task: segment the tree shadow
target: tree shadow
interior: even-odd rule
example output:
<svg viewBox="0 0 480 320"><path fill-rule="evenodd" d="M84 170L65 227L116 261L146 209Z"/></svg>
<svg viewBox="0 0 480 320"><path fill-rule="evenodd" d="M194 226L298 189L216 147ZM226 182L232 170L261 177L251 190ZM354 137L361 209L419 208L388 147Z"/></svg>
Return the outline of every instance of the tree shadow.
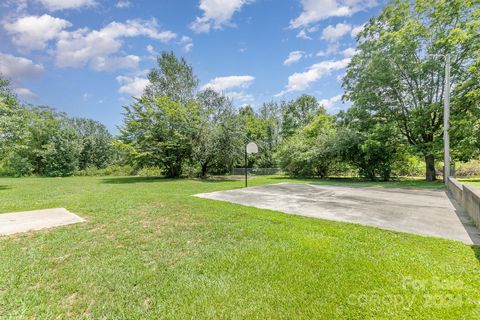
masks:
<svg viewBox="0 0 480 320"><path fill-rule="evenodd" d="M162 177L113 177L109 178L105 178L101 179L101 183L108 184L127 184L144 183L148 183L164 181L168 181L177 180L175 179L168 178Z"/></svg>
<svg viewBox="0 0 480 320"><path fill-rule="evenodd" d="M469 182L478 183L480 182L480 178L459 178L458 180L461 182Z"/></svg>
<svg viewBox="0 0 480 320"><path fill-rule="evenodd" d="M198 181L200 182L207 183L211 183L230 182L238 181L242 180L237 178L239 177L221 176L207 176L209 177L199 178L190 178L190 180Z"/></svg>
<svg viewBox="0 0 480 320"><path fill-rule="evenodd" d="M146 183L159 182L176 181L187 180L198 181L204 183L218 183L227 182L238 181L238 179L234 179L227 177L221 177L219 176L203 178L186 178L182 177L178 178L169 178L161 176L153 177L152 176L148 177L140 177L134 176L136 177L113 177L105 178L101 179L101 183L106 184L125 184Z"/></svg>
<svg viewBox="0 0 480 320"><path fill-rule="evenodd" d="M300 177L280 176L274 176L270 178L276 180L300 180L309 181L316 182L314 181L329 182L351 183L358 182L365 182L369 183L382 182L380 181L371 181L366 179L354 177L330 177L322 178L308 177L304 177L298 176Z"/></svg>
<svg viewBox="0 0 480 320"><path fill-rule="evenodd" d="M4 185L0 185L0 190L7 190L11 189L11 187Z"/></svg>
<svg viewBox="0 0 480 320"><path fill-rule="evenodd" d="M433 182L429 182L422 180L404 178L394 177L388 181L378 180L374 181L359 177L339 177L317 178L287 177L289 176L275 176L270 179L282 180L284 181L289 180L293 181L300 180L306 183L338 186L361 187L379 187L389 189L397 188L406 189L443 189L444 187L443 183L439 180Z"/></svg>

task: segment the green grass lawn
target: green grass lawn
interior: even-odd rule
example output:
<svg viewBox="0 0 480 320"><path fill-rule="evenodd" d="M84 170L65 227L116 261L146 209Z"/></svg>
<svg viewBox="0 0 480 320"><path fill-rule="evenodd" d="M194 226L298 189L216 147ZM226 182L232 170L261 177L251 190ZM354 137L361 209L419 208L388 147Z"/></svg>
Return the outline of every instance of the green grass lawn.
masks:
<svg viewBox="0 0 480 320"><path fill-rule="evenodd" d="M260 319L325 318L360 319L371 318L480 319L480 250L458 242L394 232L356 225L303 217L193 197L192 194L242 187L243 181L226 181L176 180L133 177L76 177L72 178L40 178L0 179L0 213L55 207L65 207L87 219L86 223L26 234L0 238L0 318L13 319L31 318L44 319L70 318L177 319ZM344 180L291 180L278 177L264 177L251 180L250 186L286 181L340 184L353 184ZM442 184L412 180L380 184L386 187L425 187L442 188ZM380 185L376 183L358 183L360 185Z"/></svg>
<svg viewBox="0 0 480 320"><path fill-rule="evenodd" d="M476 177L474 178L459 178L458 180L463 183L477 187L479 187L480 189L480 178Z"/></svg>

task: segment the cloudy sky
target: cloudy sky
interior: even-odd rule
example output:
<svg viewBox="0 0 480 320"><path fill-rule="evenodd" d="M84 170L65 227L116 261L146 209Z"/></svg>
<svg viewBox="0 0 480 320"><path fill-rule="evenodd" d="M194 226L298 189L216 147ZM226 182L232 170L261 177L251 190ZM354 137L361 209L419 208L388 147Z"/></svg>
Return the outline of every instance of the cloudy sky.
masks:
<svg viewBox="0 0 480 320"><path fill-rule="evenodd" d="M154 58L159 51L168 50L185 57L193 66L195 73L199 76L201 88L211 87L230 96L238 106L248 104L258 107L263 101L289 99L304 93L315 95L333 113L348 106L341 102L341 79L350 58L355 52L355 36L369 18L377 14L383 5L385 0L180 0L3 0L0 4L0 73L9 78L18 95L27 103L48 105L71 115L93 118L105 123L114 133L122 118L122 105L128 104L132 97L140 94L147 83L146 74L155 64Z"/></svg>

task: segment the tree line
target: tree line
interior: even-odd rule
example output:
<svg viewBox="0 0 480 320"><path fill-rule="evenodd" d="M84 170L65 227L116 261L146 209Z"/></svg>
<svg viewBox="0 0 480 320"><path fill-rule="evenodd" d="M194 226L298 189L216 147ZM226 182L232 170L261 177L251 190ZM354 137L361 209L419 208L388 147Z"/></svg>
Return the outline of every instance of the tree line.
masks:
<svg viewBox="0 0 480 320"><path fill-rule="evenodd" d="M95 120L82 118L69 118L66 114L58 112L48 106L27 106L22 104L12 92L6 79L0 79L0 150L1 160L0 164L3 174L18 176L36 175L45 176L69 176L79 170L83 170L89 167L104 168L110 164L113 157L112 136L104 125Z"/></svg>
<svg viewBox="0 0 480 320"><path fill-rule="evenodd" d="M394 0L389 3L377 17L371 19L357 37L358 48L343 77L344 99L352 104L347 110L330 116L314 96L302 95L290 101L273 101L265 103L256 110L250 106L236 107L228 97L211 89L199 90L199 82L190 63L170 52L162 52L157 58L157 64L148 75L149 83L142 96L124 108L124 117L117 136L113 137L102 124L90 119L73 119L48 107L23 106L11 92L5 79L0 81L0 151L3 170L15 175L31 175L65 176L90 168L104 168L113 164L128 164L135 168L156 167L169 177L228 173L234 166L243 166L243 147L252 140L259 145L259 154L250 158L249 165L257 167L281 167L285 173L294 176L323 177L343 175L357 175L372 180L378 179L387 180L396 175L419 174L418 165L423 162L426 180L436 180L438 160L442 158L444 89L451 91L451 131L453 160L465 161L479 156L480 144L480 11L478 1L437 1L419 2ZM448 54L451 58L452 81L450 88L445 88L444 57Z"/></svg>

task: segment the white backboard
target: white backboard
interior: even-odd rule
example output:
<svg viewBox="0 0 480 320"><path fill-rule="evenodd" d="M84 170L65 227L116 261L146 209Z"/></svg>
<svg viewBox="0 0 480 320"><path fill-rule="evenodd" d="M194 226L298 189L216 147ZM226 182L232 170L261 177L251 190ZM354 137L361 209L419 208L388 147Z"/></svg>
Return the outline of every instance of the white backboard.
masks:
<svg viewBox="0 0 480 320"><path fill-rule="evenodd" d="M257 145L253 142L249 142L251 143L248 143L246 149L247 153L251 154L252 153L258 153L258 149Z"/></svg>

